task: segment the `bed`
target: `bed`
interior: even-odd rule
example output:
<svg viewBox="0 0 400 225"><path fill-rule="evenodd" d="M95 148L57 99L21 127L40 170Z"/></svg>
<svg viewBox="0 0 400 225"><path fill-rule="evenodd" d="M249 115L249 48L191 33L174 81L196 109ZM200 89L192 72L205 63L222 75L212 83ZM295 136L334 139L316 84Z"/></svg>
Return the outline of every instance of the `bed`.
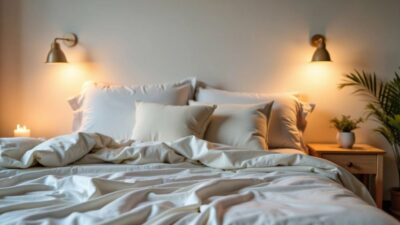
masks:
<svg viewBox="0 0 400 225"><path fill-rule="evenodd" d="M193 98L193 81L185 81L170 85L157 85L131 88L92 84L86 85L79 96L72 98L69 102L74 111L74 132L48 139L20 138L0 139L0 224L7 224L334 224L372 224L399 224L396 220L376 207L367 189L352 175L342 168L328 161L308 156L302 140L301 130L305 128L306 106L290 95L261 95L235 94L212 90L204 90L198 94L196 103L188 101ZM243 101L252 105L244 106Z"/></svg>
<svg viewBox="0 0 400 225"><path fill-rule="evenodd" d="M6 167L19 166L33 167L29 169L3 169L0 173L1 196L0 205L0 220L2 224L398 224L394 219L375 207L373 201L365 187L349 173L333 164L304 154L285 154L237 149L210 143L192 136L168 143L147 143L118 145L107 137L99 134L78 133L62 136L46 141L47 150L43 147L38 150L21 150L19 158L7 158L3 150L1 165ZM34 167L38 164L52 166L52 168ZM91 146L84 143L96 143Z"/></svg>

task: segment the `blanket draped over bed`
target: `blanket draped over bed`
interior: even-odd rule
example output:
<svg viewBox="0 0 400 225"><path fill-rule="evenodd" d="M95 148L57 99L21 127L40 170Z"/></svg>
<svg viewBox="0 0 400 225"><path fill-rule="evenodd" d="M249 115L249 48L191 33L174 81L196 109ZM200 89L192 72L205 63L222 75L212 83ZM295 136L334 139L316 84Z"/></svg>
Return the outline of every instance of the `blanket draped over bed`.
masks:
<svg viewBox="0 0 400 225"><path fill-rule="evenodd" d="M76 133L50 139L33 146L8 143L0 145L0 189L0 224L7 224L397 224L394 219L374 207L373 200L364 186L355 178L345 170L327 161L300 154L276 154L260 151L253 151L214 144L192 137L186 137L172 142L162 143L118 143L108 137L98 134Z"/></svg>

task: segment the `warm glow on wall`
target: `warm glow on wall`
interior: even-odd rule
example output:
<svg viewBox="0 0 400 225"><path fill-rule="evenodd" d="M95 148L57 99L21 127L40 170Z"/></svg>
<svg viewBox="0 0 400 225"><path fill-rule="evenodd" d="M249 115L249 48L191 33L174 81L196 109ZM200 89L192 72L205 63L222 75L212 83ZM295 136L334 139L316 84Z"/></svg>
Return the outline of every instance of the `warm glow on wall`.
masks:
<svg viewBox="0 0 400 225"><path fill-rule="evenodd" d="M307 63L306 72L308 76L310 76L311 79L316 78L319 76L326 76L330 75L333 68L333 67L331 62L310 62L312 63Z"/></svg>
<svg viewBox="0 0 400 225"><path fill-rule="evenodd" d="M67 86L75 90L79 90L82 85L85 81L90 80L94 77L92 77L93 72L91 67L90 64L86 63L67 63L69 64L65 64L58 68L59 80L59 82L63 83L64 88Z"/></svg>
<svg viewBox="0 0 400 225"><path fill-rule="evenodd" d="M48 70L45 80L42 80L42 84L48 86L54 87L63 93L67 93L67 97L74 94L74 93L78 93L81 87L84 82L89 80L93 80L93 74L95 74L93 71L93 64L89 63L82 63L72 62L68 63L47 64L46 67Z"/></svg>
<svg viewBox="0 0 400 225"><path fill-rule="evenodd" d="M84 65L75 63L71 63L63 65L60 68L60 72L61 76L66 77L64 78L69 78L73 79L74 78L78 78L84 76L86 73L87 75L87 69Z"/></svg>
<svg viewBox="0 0 400 225"><path fill-rule="evenodd" d="M305 64L305 72L304 70L306 81L307 79L307 83L315 87L318 86L323 86L325 83L329 83L336 79L334 64L329 62L314 62L310 63Z"/></svg>

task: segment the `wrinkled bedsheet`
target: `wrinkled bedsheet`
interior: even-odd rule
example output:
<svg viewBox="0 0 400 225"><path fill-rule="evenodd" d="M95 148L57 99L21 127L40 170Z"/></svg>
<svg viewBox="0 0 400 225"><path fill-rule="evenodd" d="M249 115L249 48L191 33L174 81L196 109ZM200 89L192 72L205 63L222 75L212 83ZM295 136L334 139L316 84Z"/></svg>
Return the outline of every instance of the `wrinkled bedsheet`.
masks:
<svg viewBox="0 0 400 225"><path fill-rule="evenodd" d="M238 149L211 143L192 137L186 137L172 142L160 143L136 143L132 142L118 143L105 135L84 133L75 133L32 144L22 143L0 142L0 174L0 224L7 224L341 224L398 224L396 220L375 207L373 200L364 186L355 178L345 170L327 161L302 154L275 154L267 152Z"/></svg>

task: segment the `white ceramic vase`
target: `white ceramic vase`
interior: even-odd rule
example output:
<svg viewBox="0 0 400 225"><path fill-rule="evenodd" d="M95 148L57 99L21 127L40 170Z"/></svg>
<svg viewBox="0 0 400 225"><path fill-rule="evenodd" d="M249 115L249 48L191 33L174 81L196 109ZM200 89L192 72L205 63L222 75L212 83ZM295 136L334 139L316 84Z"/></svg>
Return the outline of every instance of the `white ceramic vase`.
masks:
<svg viewBox="0 0 400 225"><path fill-rule="evenodd" d="M355 136L354 132L338 132L336 137L337 141L337 142L341 148L347 148L351 149L353 145L355 142Z"/></svg>

